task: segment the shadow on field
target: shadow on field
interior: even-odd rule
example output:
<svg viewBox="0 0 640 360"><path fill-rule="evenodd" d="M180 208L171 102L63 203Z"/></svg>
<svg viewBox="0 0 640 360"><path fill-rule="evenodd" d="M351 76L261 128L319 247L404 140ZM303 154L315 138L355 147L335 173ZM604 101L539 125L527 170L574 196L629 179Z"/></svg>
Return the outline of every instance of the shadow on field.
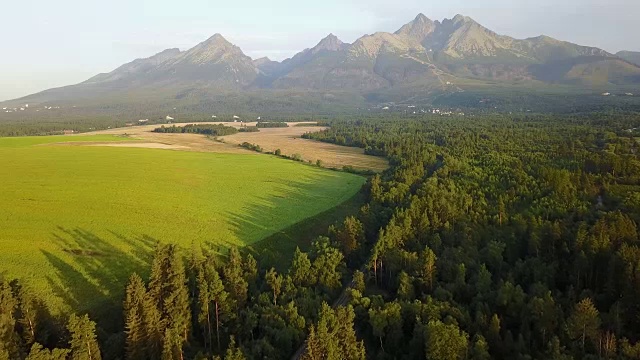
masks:
<svg viewBox="0 0 640 360"><path fill-rule="evenodd" d="M64 257L45 251L41 251L50 263L57 271L56 275L46 276L48 282L55 294L74 310L81 311L88 311L93 319L105 319L105 314L120 305L129 276L135 272L143 276L147 274L153 249L158 241L148 236L128 238L114 232L110 233L120 241L130 245L130 248L122 249L115 246L109 241L83 229L66 229L58 226L58 230L52 234L52 240L63 251L69 255ZM109 318L109 322L118 320Z"/></svg>
<svg viewBox="0 0 640 360"><path fill-rule="evenodd" d="M243 208L240 213L228 212L226 216L229 224L239 239L255 239L257 232L271 231L268 235L249 245L244 248L255 256L260 262L263 267L274 267L279 270L284 270L288 268L293 253L298 246L304 251L309 249L312 239L319 235L326 234L329 226L341 221L347 216L358 212L360 207L364 204L365 198L361 191L337 204L332 208L326 209L290 225L283 229L271 228L271 224L283 222L277 221L277 216L281 216L274 210L286 208L289 216L296 216L301 212L307 212L306 207L312 202L325 197L318 189L318 183L330 176L338 176L330 172L326 172L311 181L299 181L283 180L280 184L278 196L263 196L256 199L252 206Z"/></svg>

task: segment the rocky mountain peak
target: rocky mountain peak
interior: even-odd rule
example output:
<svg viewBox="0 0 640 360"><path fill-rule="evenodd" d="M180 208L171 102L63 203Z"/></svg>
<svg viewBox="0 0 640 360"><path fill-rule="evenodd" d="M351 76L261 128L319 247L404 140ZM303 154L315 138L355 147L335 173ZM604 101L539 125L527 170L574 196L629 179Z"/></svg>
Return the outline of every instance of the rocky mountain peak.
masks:
<svg viewBox="0 0 640 360"><path fill-rule="evenodd" d="M415 19L401 27L400 29L395 32L395 34L408 40L420 42L426 37L430 34L434 32L437 24L423 14L421 13L416 16Z"/></svg>
<svg viewBox="0 0 640 360"><path fill-rule="evenodd" d="M265 56L266 57L263 57L253 60L253 63L257 66L263 65L264 64L271 63L272 61L272 60Z"/></svg>
<svg viewBox="0 0 640 360"><path fill-rule="evenodd" d="M315 53L322 50L331 51L339 51L344 48L344 44L338 37L331 33L320 41L311 51Z"/></svg>
<svg viewBox="0 0 640 360"><path fill-rule="evenodd" d="M472 18L460 14L456 14L452 20L455 23L464 23L475 22Z"/></svg>

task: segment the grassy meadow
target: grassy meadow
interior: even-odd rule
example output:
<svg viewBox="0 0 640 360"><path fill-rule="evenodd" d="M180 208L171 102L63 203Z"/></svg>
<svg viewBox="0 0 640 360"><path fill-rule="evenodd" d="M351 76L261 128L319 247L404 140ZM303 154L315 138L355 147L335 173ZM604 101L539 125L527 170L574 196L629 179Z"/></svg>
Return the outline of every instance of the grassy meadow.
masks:
<svg viewBox="0 0 640 360"><path fill-rule="evenodd" d="M58 142L107 141L123 141L123 137L96 136L0 138L0 248L0 272L10 278L18 278L38 292L54 311L92 309L107 299L120 296L127 279L132 272L146 273L152 249L157 241L178 243L188 250L194 242L221 252L231 245L241 246L254 244L305 219L327 211L353 197L364 182L364 178L346 173L329 171L270 156L194 152L136 148L72 146ZM290 251L292 245L270 240L270 251Z"/></svg>

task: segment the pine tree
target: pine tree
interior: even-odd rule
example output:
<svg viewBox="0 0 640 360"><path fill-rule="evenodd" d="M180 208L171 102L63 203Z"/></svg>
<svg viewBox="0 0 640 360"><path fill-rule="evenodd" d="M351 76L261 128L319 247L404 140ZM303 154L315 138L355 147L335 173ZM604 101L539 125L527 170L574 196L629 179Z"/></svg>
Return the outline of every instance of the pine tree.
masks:
<svg viewBox="0 0 640 360"><path fill-rule="evenodd" d="M266 272L265 276L265 280L272 290L273 294L273 299L274 305L277 305L277 299L280 294L282 286L283 280L282 276L278 275L274 268L272 268Z"/></svg>
<svg viewBox="0 0 640 360"><path fill-rule="evenodd" d="M294 284L298 286L306 287L315 285L316 281L315 281L313 272L311 271L312 265L307 254L303 252L297 247L294 253L291 266L289 270L289 274Z"/></svg>
<svg viewBox="0 0 640 360"><path fill-rule="evenodd" d="M363 342L357 340L354 328L355 313L352 307L338 307L335 311L325 303L324 302L320 311L318 323L311 326L302 359L307 360L325 359L330 360L358 360L365 359L365 351Z"/></svg>
<svg viewBox="0 0 640 360"><path fill-rule="evenodd" d="M253 284L256 282L258 275L258 265L256 259L249 253L247 253L244 261L242 266L243 268L244 277L248 284Z"/></svg>
<svg viewBox="0 0 640 360"><path fill-rule="evenodd" d="M572 339L580 339L582 349L584 350L586 338L595 341L597 337L600 325L599 313L590 298L585 298L576 305L571 315L567 321L567 327L569 334Z"/></svg>
<svg viewBox="0 0 640 360"><path fill-rule="evenodd" d="M357 290L361 293L364 293L366 286L364 273L360 270L356 270L353 274L352 287L353 289Z"/></svg>
<svg viewBox="0 0 640 360"><path fill-rule="evenodd" d="M36 330L38 326L38 312L33 294L23 286L18 288L19 312L19 317L18 321L21 326L22 332L22 338L25 345L30 346L36 342Z"/></svg>
<svg viewBox="0 0 640 360"><path fill-rule="evenodd" d="M0 359L14 359L19 357L19 352L18 337L15 331L16 320L15 317L15 312L18 306L18 301L14 296L10 284L3 280L0 284Z"/></svg>
<svg viewBox="0 0 640 360"><path fill-rule="evenodd" d="M364 239L364 228L362 223L356 218L352 216L346 217L341 228L336 233L336 238L341 247L341 249L346 256L348 256L359 248Z"/></svg>
<svg viewBox="0 0 640 360"><path fill-rule="evenodd" d="M125 300L123 305L125 322L126 346L126 352L127 358L132 360L143 359L147 356L145 353L146 337L144 323L144 312L146 289L143 280L137 274L133 274L130 278L129 285L127 286Z"/></svg>
<svg viewBox="0 0 640 360"><path fill-rule="evenodd" d="M445 324L438 320L428 322L426 330L426 346L427 358L431 359L448 360L457 360L465 358L468 346L468 334L458 328L458 326L451 324Z"/></svg>
<svg viewBox="0 0 640 360"><path fill-rule="evenodd" d="M398 280L399 284L398 291L398 296L400 299L409 301L415 299L415 293L413 283L411 277L405 272L401 270Z"/></svg>
<svg viewBox="0 0 640 360"><path fill-rule="evenodd" d="M234 337L232 336L230 340L230 343L228 348L225 354L224 360L246 360L246 358L243 352L236 345Z"/></svg>
<svg viewBox="0 0 640 360"><path fill-rule="evenodd" d="M167 328L164 333L161 360L183 360L183 353L182 348L183 342L182 335L174 330L176 328Z"/></svg>
<svg viewBox="0 0 640 360"><path fill-rule="evenodd" d="M349 306L347 307L338 307L336 310L336 315L338 326L334 336L337 337L338 345L342 352L341 357L343 359L357 360L358 359L365 359L365 350L363 341L358 341L356 335L354 328L355 313L353 307Z"/></svg>
<svg viewBox="0 0 640 360"><path fill-rule="evenodd" d="M176 245L169 245L169 259L166 283L166 296L164 300L163 324L169 328L173 329L175 334L181 334L184 343L187 341L190 330L191 323L190 300L187 285L187 280L184 265L179 253Z"/></svg>
<svg viewBox="0 0 640 360"><path fill-rule="evenodd" d="M212 317L215 318L216 336L217 348L220 349L220 329L223 319L223 315L228 309L227 299L229 294L225 291L224 285L219 275L218 271L214 266L212 262L207 261L200 267L197 280L199 293L197 301L198 311L198 322L203 329L205 340L205 345L208 345L211 351L213 334L212 327Z"/></svg>
<svg viewBox="0 0 640 360"><path fill-rule="evenodd" d="M81 317L71 314L68 324L68 330L71 335L70 347L71 351L71 360L101 360L101 355L95 332L96 324L89 319L88 314Z"/></svg>
<svg viewBox="0 0 640 360"><path fill-rule="evenodd" d="M151 272L148 290L150 298L156 305L157 308L160 313L164 313L164 300L168 292L167 285L167 280L169 268L169 245L157 244L151 268Z"/></svg>
<svg viewBox="0 0 640 360"><path fill-rule="evenodd" d="M66 360L71 350L65 349L57 349L51 350L44 348L38 343L34 343L31 348L29 353L25 360Z"/></svg>
<svg viewBox="0 0 640 360"><path fill-rule="evenodd" d="M228 262L224 268L224 273L225 285L230 296L234 301L235 310L237 311L242 308L243 308L247 300L248 290L248 284L245 278L243 266L242 258L238 250L235 247L230 249Z"/></svg>
<svg viewBox="0 0 640 360"><path fill-rule="evenodd" d="M182 344L187 341L191 327L191 317L189 293L185 269L178 247L174 244L162 245L158 244L152 265L151 277L149 285L148 298L154 304L158 312L157 315L150 304L145 304L145 312L144 321L149 323L148 330L152 332L148 337L149 341L148 346L152 352L158 351L157 347L162 343L163 354L167 343L175 344L176 339L163 339L161 334L158 340L158 333L167 334L166 330L171 330L172 336L179 334L182 339ZM158 315L160 319L158 323Z"/></svg>
<svg viewBox="0 0 640 360"><path fill-rule="evenodd" d="M197 320L203 331L204 345L211 351L212 336L211 315L210 307L211 301L207 276L205 272L204 265L200 265L199 267L196 281L198 298L197 299L198 316Z"/></svg>
<svg viewBox="0 0 640 360"><path fill-rule="evenodd" d="M164 334L161 315L151 294L147 293L144 300L142 312L142 316L145 342L144 346L147 356L151 359L157 359L161 356L163 343L163 338Z"/></svg>
<svg viewBox="0 0 640 360"><path fill-rule="evenodd" d="M489 353L489 349L488 344L485 339L482 335L476 335L475 339L474 337L473 347L471 350L471 358L475 360L488 360L492 358Z"/></svg>
<svg viewBox="0 0 640 360"><path fill-rule="evenodd" d="M433 284L435 280L437 271L436 264L437 258L434 252L427 246L424 251L420 255L420 265L421 263L419 274L425 284L426 284L429 291L433 291Z"/></svg>

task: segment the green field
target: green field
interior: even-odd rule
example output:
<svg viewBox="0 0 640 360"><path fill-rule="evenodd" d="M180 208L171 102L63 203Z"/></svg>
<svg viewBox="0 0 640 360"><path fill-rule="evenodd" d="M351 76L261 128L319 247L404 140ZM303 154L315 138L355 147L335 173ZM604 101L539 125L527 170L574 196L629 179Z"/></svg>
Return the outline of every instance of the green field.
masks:
<svg viewBox="0 0 640 360"><path fill-rule="evenodd" d="M188 249L193 242L209 246L215 250L223 250L229 246L254 244L305 219L326 211L351 198L366 180L362 177L340 172L329 171L266 155L219 154L151 149L54 145L60 141L123 141L122 137L102 136L78 137L46 137L0 138L0 200L0 271L10 278L18 278L37 291L55 311L70 309L82 310L94 308L105 299L121 295L126 280L133 271L145 274L151 251L157 241L177 243ZM270 241L271 252L290 251L292 245Z"/></svg>

